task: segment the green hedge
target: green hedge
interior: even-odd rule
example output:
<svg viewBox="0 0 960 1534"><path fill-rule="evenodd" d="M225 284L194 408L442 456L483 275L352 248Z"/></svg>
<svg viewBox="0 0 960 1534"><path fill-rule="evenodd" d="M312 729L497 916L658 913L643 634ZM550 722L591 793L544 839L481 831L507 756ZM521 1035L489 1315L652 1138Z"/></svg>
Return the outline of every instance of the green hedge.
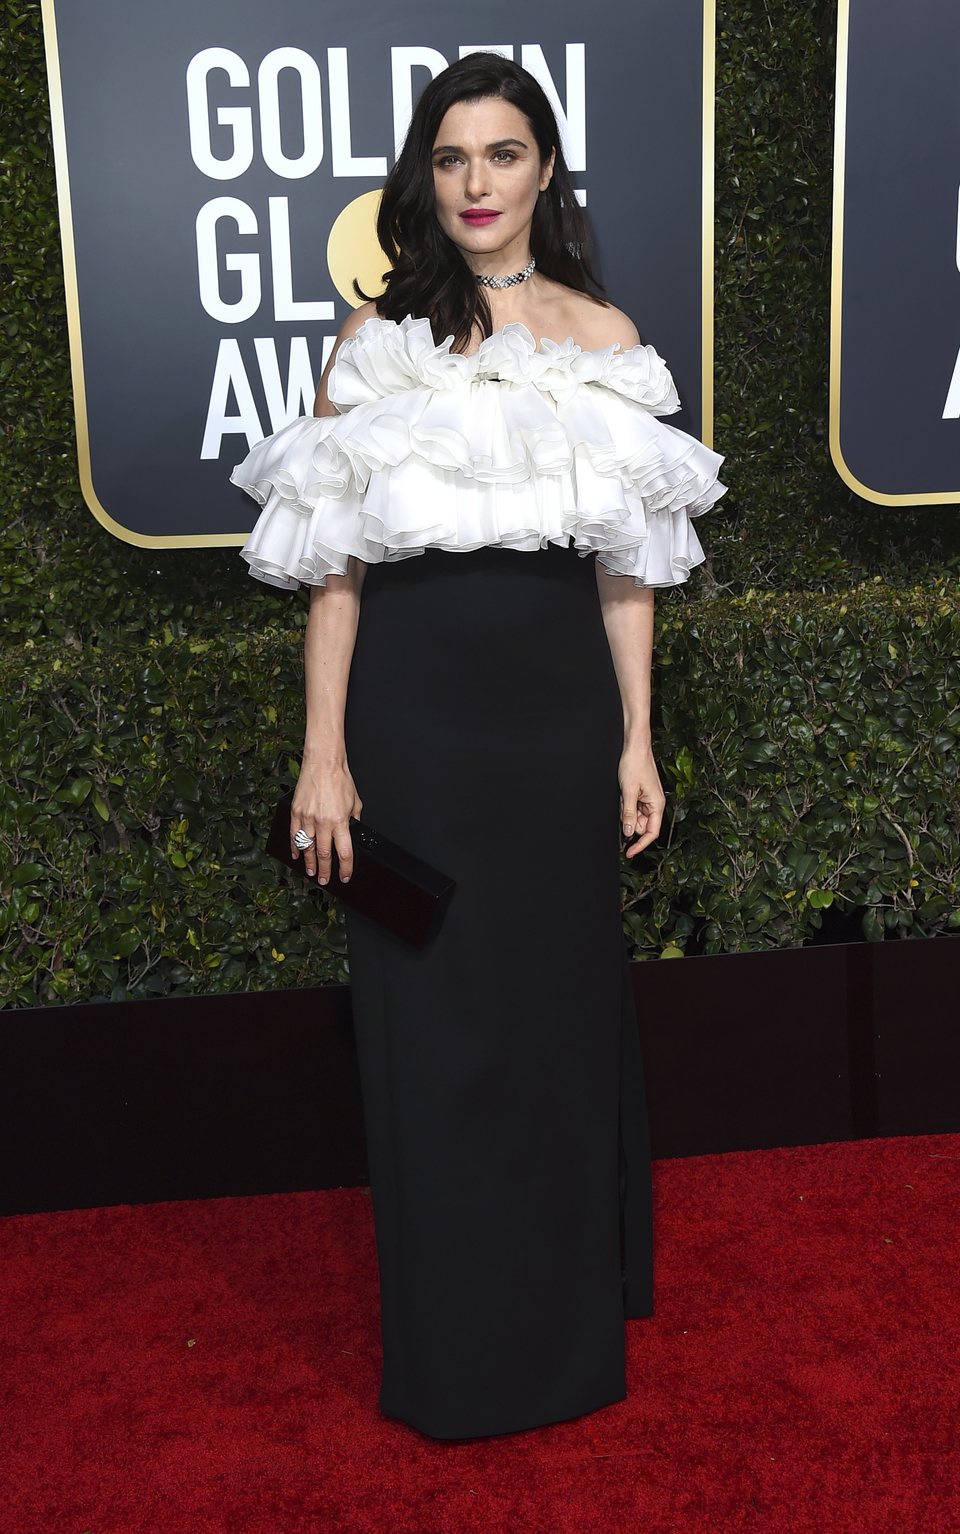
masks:
<svg viewBox="0 0 960 1534"><path fill-rule="evenodd" d="M14 862L10 901L0 918L4 939L0 988L18 1005L345 981L344 939L325 895L298 887L297 877L264 857L262 846L280 779L295 780L302 741L302 632L268 629L250 639L199 638L168 625L142 643L66 645L48 636L26 641L22 655L0 650L0 737L10 743L0 802L0 835Z"/></svg>
<svg viewBox="0 0 960 1534"><path fill-rule="evenodd" d="M816 935L825 913L857 917L856 937L927 936L960 929L960 785L957 748L960 731L960 582L938 580L929 589L892 591L877 581L832 599L750 592L735 601L702 603L681 614L668 607L657 641L661 725L658 750L671 800L669 828L661 849L639 874L626 875L625 925L637 958L678 951L715 953L801 943Z"/></svg>
<svg viewBox="0 0 960 1534"><path fill-rule="evenodd" d="M0 729L12 741L0 801L0 836L13 861L0 983L14 1005L322 984L348 980L342 927L330 898L264 857L261 846L279 780L295 778L303 735L302 630L273 628L246 639L192 637L168 627L143 645L64 646L50 637L28 640L22 656L0 651ZM830 907L861 913L865 935L934 935L960 926L960 795L958 787L960 584L939 582L930 590L892 592L875 583L840 598L749 595L732 602L663 607L658 632L657 754L670 801L663 836L639 861L622 863L624 922L633 957L769 948L808 940Z"/></svg>

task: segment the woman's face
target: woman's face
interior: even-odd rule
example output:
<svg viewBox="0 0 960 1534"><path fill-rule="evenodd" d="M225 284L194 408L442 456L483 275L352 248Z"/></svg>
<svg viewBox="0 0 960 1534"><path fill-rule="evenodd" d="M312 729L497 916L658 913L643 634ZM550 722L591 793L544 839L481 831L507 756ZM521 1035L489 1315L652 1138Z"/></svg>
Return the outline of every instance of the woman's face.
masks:
<svg viewBox="0 0 960 1534"><path fill-rule="evenodd" d="M538 147L528 119L517 107L497 97L458 102L445 113L438 130L432 156L437 217L442 229L460 249L471 268L484 274L518 270L529 258L530 227L539 192L549 186L555 158L555 149L541 171Z"/></svg>

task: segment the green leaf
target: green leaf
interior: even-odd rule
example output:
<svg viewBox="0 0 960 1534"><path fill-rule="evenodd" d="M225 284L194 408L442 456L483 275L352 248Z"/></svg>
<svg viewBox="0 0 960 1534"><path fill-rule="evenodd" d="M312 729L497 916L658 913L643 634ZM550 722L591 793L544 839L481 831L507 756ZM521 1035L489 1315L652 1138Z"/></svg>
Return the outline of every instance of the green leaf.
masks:
<svg viewBox="0 0 960 1534"><path fill-rule="evenodd" d="M34 862L26 862L17 865L10 876L10 883L15 887L32 884L41 879L49 877L49 871L44 865Z"/></svg>
<svg viewBox="0 0 960 1534"><path fill-rule="evenodd" d="M64 787L56 791L55 798L60 801L79 806L86 800L93 786L91 779L76 779Z"/></svg>
<svg viewBox="0 0 960 1534"><path fill-rule="evenodd" d="M815 853L807 852L798 852L788 858L792 869L795 883L799 886L804 886L816 872L819 865L819 858Z"/></svg>
<svg viewBox="0 0 960 1534"><path fill-rule="evenodd" d="M173 775L173 785L179 797L193 803L201 803L202 793L200 783L194 775L184 768L177 768Z"/></svg>

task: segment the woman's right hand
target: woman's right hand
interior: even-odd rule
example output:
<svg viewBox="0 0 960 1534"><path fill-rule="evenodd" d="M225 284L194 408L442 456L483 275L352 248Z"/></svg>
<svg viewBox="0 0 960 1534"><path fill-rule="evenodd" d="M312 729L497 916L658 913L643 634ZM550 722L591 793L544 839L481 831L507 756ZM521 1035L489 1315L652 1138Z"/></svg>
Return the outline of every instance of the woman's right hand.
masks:
<svg viewBox="0 0 960 1534"><path fill-rule="evenodd" d="M329 882L332 868L332 849L336 847L339 878L346 883L353 873L353 851L348 822L350 817L360 817L362 804L347 763L315 760L304 756L291 807L290 837L293 857L301 854L293 838L300 828L315 839L314 844L303 851L306 875L310 877L319 876L320 886Z"/></svg>

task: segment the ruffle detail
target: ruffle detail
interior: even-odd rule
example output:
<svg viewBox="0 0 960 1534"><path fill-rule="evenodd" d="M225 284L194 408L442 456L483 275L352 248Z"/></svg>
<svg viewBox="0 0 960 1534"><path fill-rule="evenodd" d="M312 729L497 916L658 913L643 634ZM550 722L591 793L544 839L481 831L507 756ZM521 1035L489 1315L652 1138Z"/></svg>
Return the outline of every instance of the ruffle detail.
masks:
<svg viewBox="0 0 960 1534"><path fill-rule="evenodd" d="M328 380L327 396L339 411L420 387L449 391L479 380L494 380L520 386L532 386L565 404L584 384L595 384L618 393L657 415L675 414L682 406L666 363L651 344L640 344L622 351L617 342L601 350L583 350L570 338L561 343L542 337L539 350L531 330L519 322L511 322L482 341L477 351L468 356L452 352L453 335L436 345L429 320L407 316L401 323L372 316L341 345Z"/></svg>
<svg viewBox="0 0 960 1534"><path fill-rule="evenodd" d="M676 586L706 557L691 523L727 491L717 478L723 458L697 439L656 418L680 408L671 376L652 347L584 352L569 341L538 352L526 326L508 325L467 358L433 343L428 321L370 319L341 346L327 387L341 415L298 418L255 446L229 477L264 508L241 553L256 578L285 589L325 584L327 574L346 574L350 555L370 564L410 557L434 547L454 552L494 546L533 551L553 542L595 555L611 574L630 575L637 586Z"/></svg>

